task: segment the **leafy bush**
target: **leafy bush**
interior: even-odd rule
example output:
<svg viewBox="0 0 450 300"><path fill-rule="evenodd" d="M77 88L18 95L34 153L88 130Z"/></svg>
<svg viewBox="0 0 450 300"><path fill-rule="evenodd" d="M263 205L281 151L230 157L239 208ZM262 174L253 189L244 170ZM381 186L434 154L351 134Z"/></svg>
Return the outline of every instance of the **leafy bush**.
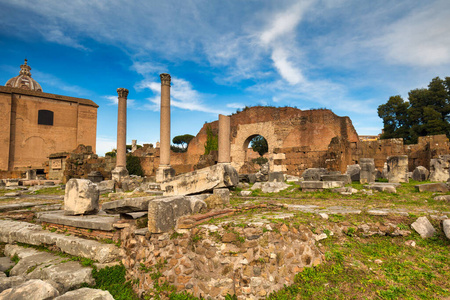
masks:
<svg viewBox="0 0 450 300"><path fill-rule="evenodd" d="M126 160L126 167L130 175L133 175L144 176L144 173L141 166L139 157L134 156L130 154L128 154Z"/></svg>

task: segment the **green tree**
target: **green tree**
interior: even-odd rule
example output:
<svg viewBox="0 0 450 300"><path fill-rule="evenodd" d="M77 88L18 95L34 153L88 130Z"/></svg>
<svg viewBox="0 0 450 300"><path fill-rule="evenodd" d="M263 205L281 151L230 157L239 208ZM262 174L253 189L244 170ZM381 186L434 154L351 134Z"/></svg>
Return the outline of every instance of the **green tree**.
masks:
<svg viewBox="0 0 450 300"><path fill-rule="evenodd" d="M144 174L143 170L141 166L139 157L135 156L131 154L128 154L126 157L126 167L130 175L133 175L144 176Z"/></svg>
<svg viewBox="0 0 450 300"><path fill-rule="evenodd" d="M207 126L206 130L207 134L207 139L204 146L205 147L205 151L204 155L206 155L210 154L211 151L217 151L218 149L218 134L214 133L210 126Z"/></svg>
<svg viewBox="0 0 450 300"><path fill-rule="evenodd" d="M444 81L437 76L430 83L427 88L417 89L411 90L408 94L408 102L404 101L400 96L392 96L387 103L379 106L378 111L379 117L383 119L384 131L381 137L382 139L391 138L403 138L406 143L417 143L418 137L428 135L447 134L450 138L450 77L446 77Z"/></svg>
<svg viewBox="0 0 450 300"><path fill-rule="evenodd" d="M253 151L258 152L260 156L262 156L266 153L268 152L268 146L267 141L263 136L259 135L257 135L251 140L250 144L253 150Z"/></svg>
<svg viewBox="0 0 450 300"><path fill-rule="evenodd" d="M189 134L185 134L183 135L175 136L172 140L173 143L180 146L171 146L171 149L175 152L186 152L189 144L194 137L194 136Z"/></svg>

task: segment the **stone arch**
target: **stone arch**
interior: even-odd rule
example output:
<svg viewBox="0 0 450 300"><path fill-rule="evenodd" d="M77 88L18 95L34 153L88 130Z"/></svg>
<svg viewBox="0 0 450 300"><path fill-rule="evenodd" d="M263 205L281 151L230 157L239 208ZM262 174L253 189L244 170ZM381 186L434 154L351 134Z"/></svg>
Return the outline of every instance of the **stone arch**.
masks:
<svg viewBox="0 0 450 300"><path fill-rule="evenodd" d="M231 160L232 166L238 170L243 166L246 160L248 146L252 138L258 135L263 136L266 140L268 144L268 152L267 154L269 161L270 166L273 166L273 161L274 149L282 147L282 143L281 139L278 139L275 130L273 122L258 122L260 123L244 124L239 124L236 132L236 136L232 139L231 144Z"/></svg>

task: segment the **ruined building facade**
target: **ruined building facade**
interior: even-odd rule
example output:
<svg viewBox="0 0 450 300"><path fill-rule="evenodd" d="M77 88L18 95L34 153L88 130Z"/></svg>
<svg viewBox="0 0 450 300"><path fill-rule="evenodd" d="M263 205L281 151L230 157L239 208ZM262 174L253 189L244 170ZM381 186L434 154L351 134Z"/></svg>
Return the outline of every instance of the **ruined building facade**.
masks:
<svg viewBox="0 0 450 300"><path fill-rule="evenodd" d="M58 152L72 151L80 144L91 146L94 153L96 144L97 111L98 105L91 100L51 94L43 92L41 86L31 77L30 68L25 60L19 75L7 81L6 85L0 87L0 170L4 176L10 176L16 172L22 172L29 169L43 170L50 154Z"/></svg>

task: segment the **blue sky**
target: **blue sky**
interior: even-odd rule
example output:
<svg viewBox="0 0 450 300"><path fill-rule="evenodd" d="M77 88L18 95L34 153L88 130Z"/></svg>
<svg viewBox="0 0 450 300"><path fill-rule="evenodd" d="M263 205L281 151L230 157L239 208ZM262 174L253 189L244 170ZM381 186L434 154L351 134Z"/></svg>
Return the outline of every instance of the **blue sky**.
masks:
<svg viewBox="0 0 450 300"><path fill-rule="evenodd" d="M297 1L232 0L226 1L198 0L192 1L74 0L70 1L50 0L0 0L0 84L17 75L25 57L28 61L33 78L39 82L45 92L91 99L100 105L98 112L97 148L99 155L116 147L117 87L129 88L127 143L136 138L139 144L159 141L159 73L166 72L172 75L172 136L189 133L195 136L205 122L216 121L219 113L229 114L246 105L294 106L300 109L327 108L340 116L349 116L359 135L379 134L383 123L377 115L377 107L394 95L401 95L406 99L409 90L426 86L435 76L450 77L450 1L401 1L319 0Z"/></svg>

